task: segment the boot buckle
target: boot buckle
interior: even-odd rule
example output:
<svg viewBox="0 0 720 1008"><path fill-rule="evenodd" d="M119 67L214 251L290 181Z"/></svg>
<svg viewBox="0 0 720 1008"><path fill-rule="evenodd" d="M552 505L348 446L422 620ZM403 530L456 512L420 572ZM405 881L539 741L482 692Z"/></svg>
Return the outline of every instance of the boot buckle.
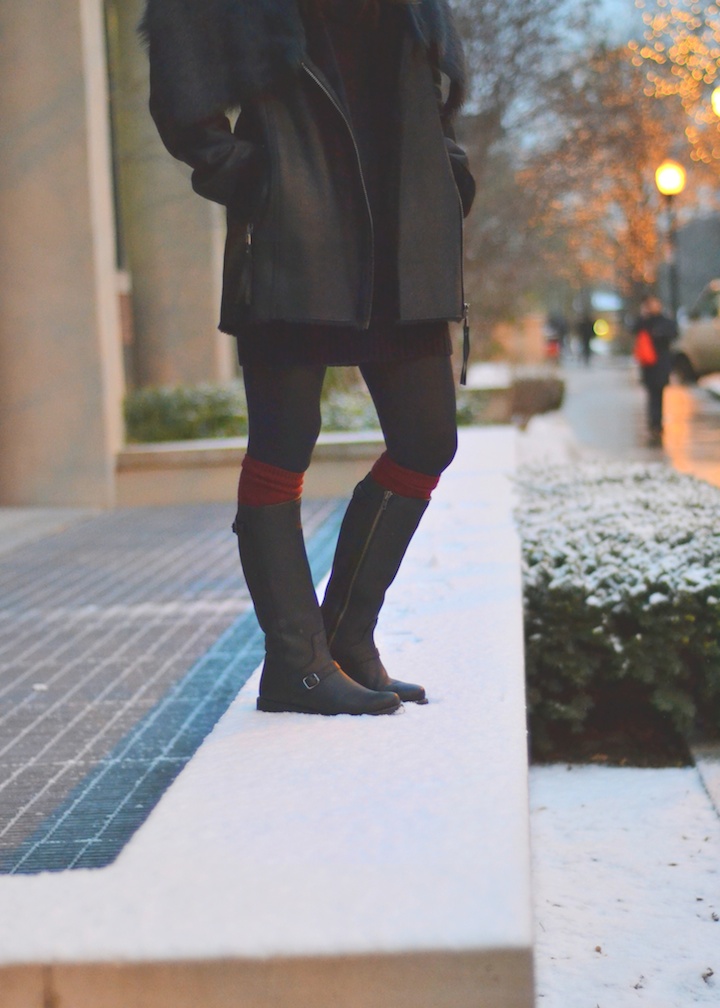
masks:
<svg viewBox="0 0 720 1008"><path fill-rule="evenodd" d="M311 673L303 678L302 682L305 687L309 690L313 689L320 684L321 680L319 676L315 673Z"/></svg>

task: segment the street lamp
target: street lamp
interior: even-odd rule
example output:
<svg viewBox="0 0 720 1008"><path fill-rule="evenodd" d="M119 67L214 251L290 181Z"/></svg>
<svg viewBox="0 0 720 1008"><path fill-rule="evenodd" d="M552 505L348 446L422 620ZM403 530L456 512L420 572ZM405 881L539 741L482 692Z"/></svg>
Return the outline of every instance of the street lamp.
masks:
<svg viewBox="0 0 720 1008"><path fill-rule="evenodd" d="M713 90L711 94L710 101L712 110L716 116L720 117L720 86L716 86Z"/></svg>
<svg viewBox="0 0 720 1008"><path fill-rule="evenodd" d="M667 159L656 169L655 180L658 191L665 197L668 221L668 259L670 294L672 318L676 317L679 304L678 290L677 237L674 197L680 194L685 187L686 179L686 173L683 167L675 161Z"/></svg>

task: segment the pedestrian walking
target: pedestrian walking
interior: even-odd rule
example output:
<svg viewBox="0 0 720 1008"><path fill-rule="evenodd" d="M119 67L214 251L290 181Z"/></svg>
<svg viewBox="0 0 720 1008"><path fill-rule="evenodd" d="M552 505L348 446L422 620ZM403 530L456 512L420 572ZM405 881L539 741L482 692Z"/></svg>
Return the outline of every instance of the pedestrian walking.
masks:
<svg viewBox="0 0 720 1008"><path fill-rule="evenodd" d="M647 391L647 410L648 438L650 446L657 446L662 443L663 423L663 403L664 391L669 381L672 363L671 345L678 335L676 323L664 313L662 302L654 295L649 295L641 302L640 315L634 327L636 340L635 355L640 365L642 381Z"/></svg>
<svg viewBox="0 0 720 1008"><path fill-rule="evenodd" d="M563 356L565 349L569 328L566 318L561 313L553 313L548 316L546 327L546 336L548 355L551 358L556 359Z"/></svg>
<svg viewBox="0 0 720 1008"><path fill-rule="evenodd" d="M149 0L141 29L148 43L151 72L150 110L168 151L191 167L194 191L227 207L228 222L220 328L236 337L249 411L248 449L241 468L235 524L243 570L267 644L257 707L262 710L333 714L393 713L403 701L426 702L424 687L395 680L385 670L372 637L379 611L434 489L456 450L455 395L448 322L463 319L462 219L470 210L475 188L464 151L455 142L452 124L465 93L462 49L446 0ZM311 578L299 519L303 480L320 428L320 393L327 366L358 365L375 403L387 450L355 489L343 522L323 606L319 606ZM227 113L240 109L233 129Z"/></svg>
<svg viewBox="0 0 720 1008"><path fill-rule="evenodd" d="M580 342L581 358L585 366L590 366L592 355L592 341L595 336L594 327L595 321L591 315L586 311L577 322L577 332Z"/></svg>

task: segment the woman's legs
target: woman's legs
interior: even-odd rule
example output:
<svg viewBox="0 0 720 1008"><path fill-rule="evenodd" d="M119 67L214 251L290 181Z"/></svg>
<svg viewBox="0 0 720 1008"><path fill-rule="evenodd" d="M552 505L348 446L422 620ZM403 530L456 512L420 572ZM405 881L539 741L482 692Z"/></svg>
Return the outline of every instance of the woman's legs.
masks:
<svg viewBox="0 0 720 1008"><path fill-rule="evenodd" d="M259 622L265 634L266 653L257 705L260 710L329 714L393 713L401 703L393 691L370 691L344 674L331 657L307 559L300 520L300 498L302 482L320 427L320 394L324 372L322 367L249 366L244 369L249 417L249 445L239 484L239 505L234 527L237 534L241 561Z"/></svg>
<svg viewBox="0 0 720 1008"><path fill-rule="evenodd" d="M388 453L394 463L412 471L430 476L439 476L452 461L457 448L456 399L451 358L433 356L402 362L364 364L361 370L374 402L384 435Z"/></svg>
<svg viewBox="0 0 720 1008"><path fill-rule="evenodd" d="M366 364L361 369L373 397L388 448L369 475L357 485L343 522L331 574L322 608L331 654L351 677L369 688L394 691L404 700L426 703L423 687L389 678L374 643L373 633L386 591L395 577L441 472L450 464L457 448L455 392L450 359L443 357L430 357L408 362Z"/></svg>
<svg viewBox="0 0 720 1008"><path fill-rule="evenodd" d="M284 366L251 363L244 366L243 372L249 420L248 454L258 461L294 472L303 472L307 469L321 426L320 399L326 368L321 365L298 365Z"/></svg>

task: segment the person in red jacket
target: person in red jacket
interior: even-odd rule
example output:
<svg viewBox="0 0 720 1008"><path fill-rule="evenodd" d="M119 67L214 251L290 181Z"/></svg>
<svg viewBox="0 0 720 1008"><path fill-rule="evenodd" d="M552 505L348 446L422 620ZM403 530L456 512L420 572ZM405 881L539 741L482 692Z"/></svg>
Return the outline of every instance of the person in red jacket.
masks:
<svg viewBox="0 0 720 1008"><path fill-rule="evenodd" d="M641 303L640 314L634 329L636 335L644 331L648 334L655 359L651 362L641 363L641 378L647 392L647 409L648 439L650 447L662 445L663 424L663 401L665 388L669 382L672 365L671 345L678 335L677 324L664 313L663 304L657 296L650 294Z"/></svg>
<svg viewBox="0 0 720 1008"><path fill-rule="evenodd" d="M462 227L476 190L465 154L455 141L452 124L465 87L462 51L447 0L149 0L141 29L148 43L151 74L150 110L168 151L192 167L192 185L199 194L226 206L228 223L220 328L236 337L248 402L250 438L240 477L235 527L245 577L267 642L258 709L331 714L391 713L404 701L426 702L424 688L390 678L375 647L373 632L384 597L438 481L456 451L455 400L448 322L465 316L462 268ZM303 480L320 428L320 393L327 366L358 365L373 398L388 449L355 490L343 522L327 593L320 607L309 573L299 516ZM233 128L227 113L240 109Z"/></svg>

